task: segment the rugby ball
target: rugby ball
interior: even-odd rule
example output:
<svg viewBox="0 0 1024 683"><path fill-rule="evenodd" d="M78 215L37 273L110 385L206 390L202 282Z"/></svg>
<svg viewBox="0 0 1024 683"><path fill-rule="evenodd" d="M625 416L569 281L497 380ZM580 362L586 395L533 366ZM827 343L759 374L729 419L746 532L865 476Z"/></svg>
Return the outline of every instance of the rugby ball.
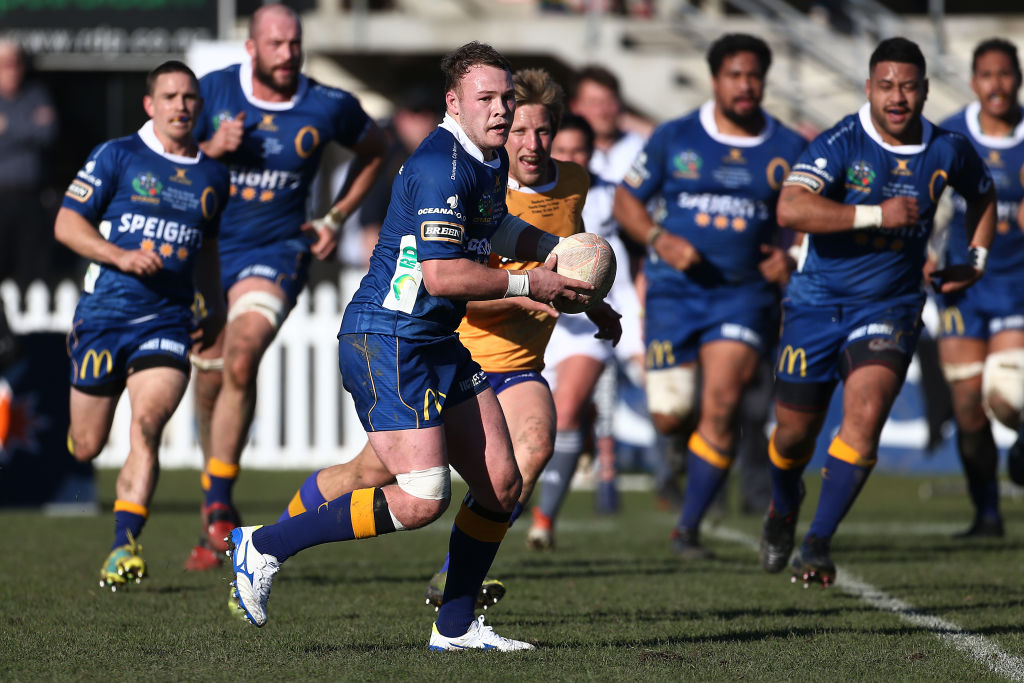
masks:
<svg viewBox="0 0 1024 683"><path fill-rule="evenodd" d="M551 253L557 256L556 272L563 276L588 282L595 287L589 294L591 300L585 305L576 301L559 301L554 304L559 311L566 313L581 313L603 300L611 288L616 272L616 257L610 245L602 236L593 233L581 232L570 236L560 241Z"/></svg>

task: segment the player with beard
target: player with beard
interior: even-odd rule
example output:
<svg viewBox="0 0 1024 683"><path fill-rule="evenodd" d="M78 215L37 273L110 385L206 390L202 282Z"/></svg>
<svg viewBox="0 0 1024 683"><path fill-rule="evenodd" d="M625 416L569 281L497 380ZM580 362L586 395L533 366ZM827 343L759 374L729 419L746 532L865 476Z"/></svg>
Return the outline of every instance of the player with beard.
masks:
<svg viewBox="0 0 1024 683"><path fill-rule="evenodd" d="M1024 288L1019 287L1024 269L1024 234L1021 230L1024 190L1020 171L1024 166L1024 123L1018 98L1022 75L1015 45L1003 39L988 39L974 50L971 85L978 99L940 125L965 136L985 161L998 193L997 229L985 277L967 291L942 295L939 357L952 393L958 450L975 510L974 522L956 537L1003 536L1003 521L999 508L998 453L987 413L1014 431L1021 429L1024 406ZM965 264L969 251L964 229L966 201L955 194L944 262L951 264ZM1024 450L1018 445L1010 450L1011 477L1020 484L1022 468L1016 465Z"/></svg>
<svg viewBox="0 0 1024 683"><path fill-rule="evenodd" d="M947 294L964 290L982 276L995 230L996 192L984 163L965 136L932 125L921 115L928 92L925 60L917 44L900 37L880 42L870 57L865 105L811 142L786 180L778 204L779 224L805 233L799 267L788 286L776 373L776 428L770 439L772 498L761 538L761 563L768 572L782 571L793 548L796 521L804 491L802 473L812 456L836 383L844 381L841 425L828 448L816 514L792 564L794 580L831 585L837 573L831 554L831 539L876 464L880 433L902 384L921 329L921 310L925 297L921 272L939 198L948 185L964 198L967 261L933 273L937 290Z"/></svg>
<svg viewBox="0 0 1024 683"><path fill-rule="evenodd" d="M737 410L762 356L773 349L778 322L778 285L786 282L793 261L776 244L778 229L774 212L782 183L805 143L799 135L779 123L760 107L772 53L762 39L744 34L727 34L715 41L707 53L714 97L693 113L659 126L617 190L614 209L616 219L635 240L648 245L646 306L647 400L654 424L660 435L689 435L687 446L687 481L682 512L672 536L673 549L684 559L707 558L711 553L699 542L699 524L733 464L737 439ZM654 221L646 206L656 196L664 199L666 214L661 224Z"/></svg>
<svg viewBox="0 0 1024 683"><path fill-rule="evenodd" d="M380 168L387 143L383 135L350 93L320 84L300 73L302 28L296 13L282 4L268 4L254 12L246 45L249 60L202 77L200 85L207 107L195 130L203 151L231 169L231 196L224 213L220 242L223 285L228 305L228 323L213 347L192 357L196 372L196 412L205 464L201 482L204 494L201 537L186 562L186 570L205 570L218 566L226 546L224 536L240 522L232 501L232 489L239 472L239 462L253 417L259 363L306 282L311 253L322 260L334 255L340 226L370 188ZM305 202L325 145L332 139L355 153L346 185L327 215L306 223Z"/></svg>

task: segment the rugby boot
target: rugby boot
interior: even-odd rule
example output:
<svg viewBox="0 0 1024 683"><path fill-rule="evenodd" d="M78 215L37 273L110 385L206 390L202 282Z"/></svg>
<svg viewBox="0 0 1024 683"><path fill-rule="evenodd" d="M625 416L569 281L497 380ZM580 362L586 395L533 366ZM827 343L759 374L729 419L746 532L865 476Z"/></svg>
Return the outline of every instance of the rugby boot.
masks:
<svg viewBox="0 0 1024 683"><path fill-rule="evenodd" d="M671 545L673 550L677 556L686 561L710 559L714 556L712 552L700 543L699 537L699 533L697 529L688 529L681 527L677 527L673 529L671 536Z"/></svg>
<svg viewBox="0 0 1024 683"><path fill-rule="evenodd" d="M146 575L146 563L139 554L142 549L129 534L129 543L115 548L110 552L100 571L100 577L99 584L101 588L108 587L113 593L132 582L139 584Z"/></svg>
<svg viewBox="0 0 1024 683"><path fill-rule="evenodd" d="M793 575L791 581L794 583L801 580L805 589L812 583L821 583L823 588L827 588L835 582L836 574L836 568L830 556L830 539L810 535L805 538L799 550L792 560Z"/></svg>
<svg viewBox="0 0 1024 683"><path fill-rule="evenodd" d="M769 507L765 517L760 544L759 556L762 567L769 573L779 573L788 563L795 544L795 531L799 510L799 504L789 515L781 515L776 512L773 502L769 502ZM801 504L805 494L805 487L801 480L799 500Z"/></svg>
<svg viewBox="0 0 1024 683"><path fill-rule="evenodd" d="M477 596L476 609L486 609L500 601L506 593L506 589L501 581L487 576L483 582ZM425 604L434 606L435 612L441 606L447 578L447 571L435 573L430 580L425 592Z"/></svg>
<svg viewBox="0 0 1024 683"><path fill-rule="evenodd" d="M191 551L185 562L184 567L186 571L207 571L219 568L221 566L225 553L215 551L210 546L208 539L203 535L199 539Z"/></svg>
<svg viewBox="0 0 1024 683"><path fill-rule="evenodd" d="M208 506L204 505L202 510L203 528L206 535L207 544L214 552L225 553L228 549L228 537L233 529L242 525L240 516L233 506L222 503L213 503Z"/></svg>
<svg viewBox="0 0 1024 683"><path fill-rule="evenodd" d="M978 538L1000 538L1004 537L1004 528L1002 519L999 517L984 517L979 515L975 517L971 526L964 530L953 534L954 539L962 540Z"/></svg>
<svg viewBox="0 0 1024 683"><path fill-rule="evenodd" d="M430 651L459 651L473 649L505 651L528 650L533 650L536 646L524 641L519 641L503 637L495 633L491 627L484 624L484 615L480 615L470 626L464 635L457 637L448 637L441 635L438 631L435 623L432 628L429 644Z"/></svg>

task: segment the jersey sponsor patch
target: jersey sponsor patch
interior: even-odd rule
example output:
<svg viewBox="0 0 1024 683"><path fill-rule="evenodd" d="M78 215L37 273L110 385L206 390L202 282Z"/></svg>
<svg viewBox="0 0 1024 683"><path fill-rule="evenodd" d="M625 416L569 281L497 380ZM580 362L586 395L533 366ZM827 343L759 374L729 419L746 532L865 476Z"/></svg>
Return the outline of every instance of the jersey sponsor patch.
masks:
<svg viewBox="0 0 1024 683"><path fill-rule="evenodd" d="M395 270L390 283L389 291L382 304L384 308L411 314L415 306L422 280L422 271L419 263L415 237L411 235L406 235L401 238L398 258Z"/></svg>
<svg viewBox="0 0 1024 683"><path fill-rule="evenodd" d="M94 188L87 183L76 179L71 183L66 191L65 195L77 201L84 203L93 195Z"/></svg>
<svg viewBox="0 0 1024 683"><path fill-rule="evenodd" d="M793 172L785 179L784 186L794 185L803 187L815 193L820 194L824 188L824 182L818 177L805 173L797 172Z"/></svg>
<svg viewBox="0 0 1024 683"><path fill-rule="evenodd" d="M440 241L461 244L463 240L464 229L461 225L444 222L426 221L421 224L421 238L425 241Z"/></svg>

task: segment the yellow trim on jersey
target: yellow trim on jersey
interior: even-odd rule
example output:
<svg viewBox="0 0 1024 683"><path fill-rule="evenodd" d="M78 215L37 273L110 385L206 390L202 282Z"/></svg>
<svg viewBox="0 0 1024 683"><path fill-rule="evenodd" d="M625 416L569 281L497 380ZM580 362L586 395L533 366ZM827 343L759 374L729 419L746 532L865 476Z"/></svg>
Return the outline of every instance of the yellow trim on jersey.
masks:
<svg viewBox="0 0 1024 683"><path fill-rule="evenodd" d="M350 511L350 516L354 537L357 539L373 537L377 535L375 526L374 509L374 488L355 489L351 494Z"/></svg>
<svg viewBox="0 0 1024 683"><path fill-rule="evenodd" d="M714 467L724 470L729 469L732 463L732 458L720 452L708 443L698 432L694 431L691 435L688 444L688 449L698 457Z"/></svg>

